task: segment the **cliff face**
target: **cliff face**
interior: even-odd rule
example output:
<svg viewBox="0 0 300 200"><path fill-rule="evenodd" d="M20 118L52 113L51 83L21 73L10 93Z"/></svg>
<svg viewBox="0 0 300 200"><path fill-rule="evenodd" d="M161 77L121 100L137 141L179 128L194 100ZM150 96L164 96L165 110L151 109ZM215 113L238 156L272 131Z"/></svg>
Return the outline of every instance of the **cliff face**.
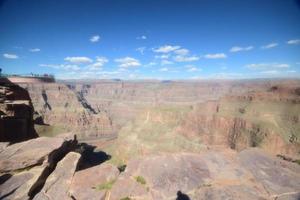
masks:
<svg viewBox="0 0 300 200"><path fill-rule="evenodd" d="M53 135L71 131L76 133L83 138L93 138L110 137L114 138L119 130L130 121L134 120L138 115L150 106L187 105L192 105L199 102L204 102L208 100L215 100L227 94L241 94L256 88L267 88L270 83L266 82L261 82L239 83L238 81L202 82L141 82L105 81L99 82L95 81L86 83L78 82L72 82L44 84L46 83L23 84L22 86L28 90L34 107L37 112L35 117L43 120L44 124L48 124L50 126L37 126L37 131L46 135Z"/></svg>
<svg viewBox="0 0 300 200"><path fill-rule="evenodd" d="M37 137L34 127L33 115L34 109L32 105L30 97L27 91L23 88L19 86L12 83L6 79L1 79L0 82L0 142L18 142Z"/></svg>
<svg viewBox="0 0 300 200"><path fill-rule="evenodd" d="M37 132L41 129L41 132L45 132L49 136L53 136L59 133L72 132L78 135L79 138L92 138L111 137L115 134L113 125L109 115L104 111L98 109L96 113L94 110L85 99L83 93L75 91L63 84L27 84L23 85L28 90L37 113L42 119L44 126L37 125Z"/></svg>
<svg viewBox="0 0 300 200"><path fill-rule="evenodd" d="M299 121L300 105L300 97L298 93L299 87L291 85L287 86L282 85L280 86L272 87L264 91L258 92L252 91L243 95L229 96L225 96L219 100L198 104L187 116L178 130L182 134L189 138L200 138L203 143L210 145L223 145L239 151L249 147L259 147L272 154L281 154L299 157L300 141L299 143L300 134L299 136L300 125Z"/></svg>
<svg viewBox="0 0 300 200"><path fill-rule="evenodd" d="M199 140L200 144L211 146L219 145L232 148L239 151L248 147L261 147L274 154L296 154L299 148L299 133L300 129L299 120L300 116L299 95L299 81L289 80L267 81L261 80L259 81L223 81L183 82L129 82L118 81L57 83L49 84L26 84L22 86L29 91L36 111L36 118L48 126L39 125L35 126L40 134L51 136L67 132L72 132L82 139L89 140L108 138L113 140L120 134L123 139L127 137L131 146L133 134L140 139L142 143L147 143L146 138L156 141L162 141L171 149L180 149L183 146L190 147L189 141L179 139L183 136L192 141ZM168 141L178 138L180 148L169 147ZM120 144L118 148L125 145ZM164 149L162 144L160 149Z"/></svg>

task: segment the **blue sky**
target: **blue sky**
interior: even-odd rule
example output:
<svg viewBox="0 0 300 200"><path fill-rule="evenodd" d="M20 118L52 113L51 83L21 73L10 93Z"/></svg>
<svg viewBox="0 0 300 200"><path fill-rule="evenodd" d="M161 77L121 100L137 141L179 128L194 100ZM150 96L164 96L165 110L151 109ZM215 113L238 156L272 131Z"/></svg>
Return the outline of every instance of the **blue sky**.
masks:
<svg viewBox="0 0 300 200"><path fill-rule="evenodd" d="M86 78L157 79L258 78L283 77L300 77L300 2L293 0L223 0L137 0L94 0L0 0L0 66L3 72L12 74L47 73L52 74L61 79Z"/></svg>

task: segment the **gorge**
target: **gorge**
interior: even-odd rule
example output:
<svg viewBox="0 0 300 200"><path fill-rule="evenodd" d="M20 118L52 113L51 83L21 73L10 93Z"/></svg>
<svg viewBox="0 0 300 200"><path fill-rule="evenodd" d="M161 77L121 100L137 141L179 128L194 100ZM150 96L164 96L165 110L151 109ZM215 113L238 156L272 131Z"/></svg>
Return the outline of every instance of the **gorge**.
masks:
<svg viewBox="0 0 300 200"><path fill-rule="evenodd" d="M300 121L300 81L296 79L260 79L256 80L213 80L191 81L124 81L120 80L70 81L61 81L54 83L25 83L15 84L1 83L2 92L0 130L1 145L0 152L0 199L92 199L178 199L179 194L187 195L191 199L298 199L300 194ZM32 133L28 136L17 129L13 129L6 121L7 116L20 119L20 115L28 121L27 130ZM22 139L15 140L6 136L16 134ZM30 107L27 113L19 106L20 100L22 106Z"/></svg>

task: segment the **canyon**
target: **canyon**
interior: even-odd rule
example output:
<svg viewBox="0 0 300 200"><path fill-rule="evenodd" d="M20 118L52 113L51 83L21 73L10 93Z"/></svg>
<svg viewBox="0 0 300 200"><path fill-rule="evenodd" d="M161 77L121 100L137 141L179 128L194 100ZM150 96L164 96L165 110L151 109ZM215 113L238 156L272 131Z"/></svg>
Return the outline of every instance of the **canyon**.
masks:
<svg viewBox="0 0 300 200"><path fill-rule="evenodd" d="M1 83L0 94L1 105L0 136L1 141L0 156L0 199L93 199L183 199L187 196L191 199L300 199L300 80L284 79L259 79L257 80L211 80L189 81L159 81L151 80L145 81L97 80L91 81L77 80L52 83L23 83L17 84ZM22 125L16 125L16 119Z"/></svg>

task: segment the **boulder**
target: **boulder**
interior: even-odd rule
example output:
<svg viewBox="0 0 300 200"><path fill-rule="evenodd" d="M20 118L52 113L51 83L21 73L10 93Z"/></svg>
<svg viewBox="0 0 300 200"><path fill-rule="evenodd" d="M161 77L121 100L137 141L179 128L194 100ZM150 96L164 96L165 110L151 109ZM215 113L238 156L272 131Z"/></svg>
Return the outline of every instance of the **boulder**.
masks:
<svg viewBox="0 0 300 200"><path fill-rule="evenodd" d="M80 154L73 152L69 152L57 165L57 166L47 179L44 186L40 192L32 199L37 200L43 200L43 199L47 200L66 199L72 199L69 195L69 190L78 162L80 158Z"/></svg>
<svg viewBox="0 0 300 200"><path fill-rule="evenodd" d="M18 170L33 167L31 166L41 165L44 161L48 161L52 157L60 153L64 150L64 145L66 141L61 138L51 138L42 137L38 138L19 143L14 144L7 147L0 153L0 172L5 172Z"/></svg>
<svg viewBox="0 0 300 200"><path fill-rule="evenodd" d="M34 190L35 187L41 175L45 168L46 167L36 166L38 167L34 167L28 171L29 170L25 170L16 174L12 176L11 174L5 174L2 176L4 180L3 181L5 182L0 185L0 199L18 199L22 200L26 199L30 199L30 191Z"/></svg>

